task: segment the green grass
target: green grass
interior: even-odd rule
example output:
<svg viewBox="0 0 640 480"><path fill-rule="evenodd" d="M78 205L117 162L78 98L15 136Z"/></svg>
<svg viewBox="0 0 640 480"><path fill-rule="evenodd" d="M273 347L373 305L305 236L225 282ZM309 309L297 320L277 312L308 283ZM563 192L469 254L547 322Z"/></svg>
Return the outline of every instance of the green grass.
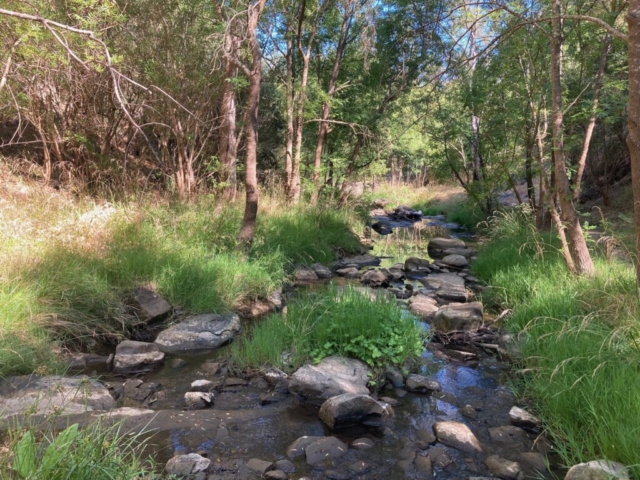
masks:
<svg viewBox="0 0 640 480"><path fill-rule="evenodd" d="M315 292L306 292L303 297L292 300L288 306L286 314L273 315L253 327L246 338L232 345L231 354L233 365L239 369L254 369L270 365L291 371L310 360L318 361L324 357L336 354L360 359L373 367L381 367L387 364L401 365L406 359L419 356L423 349L424 337L414 318L401 309L394 299L379 295L371 298L368 290L349 287L342 289L331 287Z"/></svg>
<svg viewBox="0 0 640 480"><path fill-rule="evenodd" d="M518 334L522 342L522 374L517 383L520 393L531 400L548 427L563 460L567 465L602 458L631 465L637 479L640 475L640 387L638 338L640 331L640 302L635 291L634 273L630 265L596 259L596 277L580 278L569 275L557 250L557 242L553 235L536 235L525 213L506 213L490 222L486 232L490 239L473 265L473 273L491 285L492 293L484 299L514 310L506 322L507 328Z"/></svg>
<svg viewBox="0 0 640 480"><path fill-rule="evenodd" d="M119 425L106 427L100 423L96 423L79 430L77 423L60 432L55 431L51 426L35 433L33 429L14 428L9 431L10 443L9 448L13 454L9 464L9 457L4 455L0 459L0 473L4 479L46 480L83 480L89 478L96 480L129 480L133 478L145 478L153 473L153 465L151 461L143 459L143 450L146 443L139 435L125 436L121 434Z"/></svg>
<svg viewBox="0 0 640 480"><path fill-rule="evenodd" d="M204 197L187 204L147 201L112 206L112 213L104 218L93 214L103 212L89 202L75 204L65 201L50 207L56 214L49 214L21 197L0 218L11 227L0 231L0 376L38 371L44 373L58 369L55 359L61 345L91 350L103 341L114 342L126 335L136 324L136 319L127 312L124 304L137 285L150 285L183 313L216 312L234 310L275 290L298 263L331 262L338 253L360 252L360 243L352 228L358 217L351 211L305 207L286 207L274 199L264 198L253 248L247 255L238 244L237 237L242 217L242 204L233 204L220 209L211 198ZM82 221L88 216L99 220Z"/></svg>

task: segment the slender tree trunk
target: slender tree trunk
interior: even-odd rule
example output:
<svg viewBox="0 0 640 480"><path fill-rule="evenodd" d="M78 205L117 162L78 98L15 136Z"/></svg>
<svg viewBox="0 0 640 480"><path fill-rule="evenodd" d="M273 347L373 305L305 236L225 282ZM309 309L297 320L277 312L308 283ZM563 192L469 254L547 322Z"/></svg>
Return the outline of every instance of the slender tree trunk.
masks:
<svg viewBox="0 0 640 480"><path fill-rule="evenodd" d="M640 0L630 0L627 13L628 33L629 86L628 130L627 141L629 150L632 173L632 181L636 235L636 274L639 290L640 288Z"/></svg>
<svg viewBox="0 0 640 480"><path fill-rule="evenodd" d="M303 135L304 119L304 109L306 101L306 92L308 81L309 62L310 56L303 53L302 75L301 77L300 90L298 94L297 105L294 133L294 150L292 166L292 171L290 191L292 203L298 203L301 195L301 180L300 176L301 162L301 155Z"/></svg>
<svg viewBox="0 0 640 480"><path fill-rule="evenodd" d="M594 267L580 223L580 219L573 203L566 169L563 136L562 86L561 82L562 76L562 16L561 0L553 0L553 13L551 47L551 72L553 119L552 125L554 156L554 170L556 177L556 186L558 198L562 211L562 221L567 233L569 246L577 274L590 276L595 273Z"/></svg>
<svg viewBox="0 0 640 480"><path fill-rule="evenodd" d="M222 119L220 131L219 150L218 154L221 166L221 171L220 180L223 184L223 200L234 201L237 194L237 150L236 103L234 88L231 81L236 75L237 67L227 58L225 64L221 110L220 114ZM225 34L225 48L233 48L231 36Z"/></svg>
<svg viewBox="0 0 640 480"><path fill-rule="evenodd" d="M286 64L286 112L287 122L285 138L285 194L287 198L292 198L292 193L290 190L292 183L293 142L294 132L294 94L293 81L294 77L293 72L293 43L291 39L287 39Z"/></svg>
<svg viewBox="0 0 640 480"><path fill-rule="evenodd" d="M261 13L267 0L258 0L255 4L248 4L247 17L247 28L248 44L251 50L252 64L249 77L248 101L245 120L246 126L246 172L245 179L246 201L244 214L239 237L240 242L248 249L251 245L254 238L257 216L259 195L257 179L258 116L262 74L261 69L262 54L257 37L257 24Z"/></svg>
<svg viewBox="0 0 640 480"><path fill-rule="evenodd" d="M331 103L336 91L336 85L341 66L344 50L346 46L352 12L350 2L345 7L345 9L342 20L340 35L336 49L336 55L333 66L328 85L327 94L327 98L322 107L321 120L319 125L318 136L314 157L314 167L313 180L314 186L311 198L311 204L316 206L320 188L320 174L322 162L322 155L326 137L329 132L329 125L327 122L330 116L331 110Z"/></svg>
<svg viewBox="0 0 640 480"><path fill-rule="evenodd" d="M607 58L611 49L612 38L607 34L600 58L599 67L595 81L592 105L591 110L592 112L586 129L581 152L578 162L573 191L573 201L578 201L581 193L581 183L584 172L589 150L590 144L595 126L597 117L597 112L599 101L599 97L602 87L605 70L606 66Z"/></svg>

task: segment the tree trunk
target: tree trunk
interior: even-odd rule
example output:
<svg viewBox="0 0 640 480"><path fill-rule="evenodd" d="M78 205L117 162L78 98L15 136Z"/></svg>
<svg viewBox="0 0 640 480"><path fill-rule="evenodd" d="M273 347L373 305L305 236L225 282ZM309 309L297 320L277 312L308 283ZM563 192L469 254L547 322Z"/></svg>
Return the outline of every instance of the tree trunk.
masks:
<svg viewBox="0 0 640 480"><path fill-rule="evenodd" d="M597 117L597 112L599 101L599 95L601 91L606 66L607 58L611 49L612 38L607 34L600 58L599 68L596 76L591 110L592 112L586 129L581 152L578 162L578 166L574 184L573 195L573 201L578 201L581 193L581 183L585 168L591 140L595 126Z"/></svg>
<svg viewBox="0 0 640 480"><path fill-rule="evenodd" d="M236 104L234 88L231 79L235 78L237 67L227 58L225 64L221 109L220 114L222 121L220 130L219 151L218 155L221 166L220 180L223 185L223 200L234 201L237 194L237 147L238 143L237 139L236 122ZM227 34L225 37L225 48L233 48L231 36Z"/></svg>
<svg viewBox="0 0 640 480"><path fill-rule="evenodd" d="M249 72L249 84L247 110L245 119L246 127L246 172L245 179L246 201L244 214L239 236L240 241L246 249L250 248L254 238L257 216L259 195L257 179L258 114L261 86L261 64L262 56L260 47L257 37L257 24L261 13L267 0L260 0L254 4L249 4L247 12L247 31L248 43L251 50L252 66Z"/></svg>
<svg viewBox="0 0 640 480"><path fill-rule="evenodd" d="M294 113L293 62L293 43L291 39L287 39L286 64L286 112L287 122L285 138L285 194L287 198L291 198L292 194L290 190L292 183L293 140L294 134Z"/></svg>
<svg viewBox="0 0 640 480"><path fill-rule="evenodd" d="M317 203L320 187L320 173L322 161L322 156L325 140L329 130L328 120L331 112L331 102L336 91L336 85L341 65L341 62L346 45L348 36L351 16L350 2L345 7L345 9L342 20L340 35L336 49L336 55L329 81L327 93L327 99L322 108L321 120L319 125L318 136L314 157L314 167L313 180L314 186L311 198L311 204L315 206Z"/></svg>
<svg viewBox="0 0 640 480"><path fill-rule="evenodd" d="M627 13L628 33L629 88L628 127L627 144L629 149L632 174L632 183L636 232L636 279L640 290L640 167L640 0L630 0Z"/></svg>
<svg viewBox="0 0 640 480"><path fill-rule="evenodd" d="M566 169L563 136L562 83L562 16L561 0L553 0L553 13L551 47L551 71L553 120L552 124L554 157L554 168L557 193L559 202L562 210L561 214L564 227L568 236L568 242L576 273L580 275L593 275L595 270L580 223L580 219L573 203Z"/></svg>

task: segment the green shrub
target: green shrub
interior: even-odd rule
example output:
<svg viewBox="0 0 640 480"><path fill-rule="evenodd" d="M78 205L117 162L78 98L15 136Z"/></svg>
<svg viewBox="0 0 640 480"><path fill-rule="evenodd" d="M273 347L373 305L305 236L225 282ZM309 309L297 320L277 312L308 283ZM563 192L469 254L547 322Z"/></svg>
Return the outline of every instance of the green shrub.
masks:
<svg viewBox="0 0 640 480"><path fill-rule="evenodd" d="M336 354L360 359L373 367L381 367L387 364L401 365L406 359L419 356L423 349L424 336L414 317L400 307L394 299L389 299L380 295L370 299L369 291L350 287L338 290L334 287L317 292L306 292L303 298L293 299L288 306L286 315L273 315L253 327L246 338L231 346L231 355L234 365L239 369L259 368L265 365L273 365L290 371L310 360L319 361L324 357Z"/></svg>

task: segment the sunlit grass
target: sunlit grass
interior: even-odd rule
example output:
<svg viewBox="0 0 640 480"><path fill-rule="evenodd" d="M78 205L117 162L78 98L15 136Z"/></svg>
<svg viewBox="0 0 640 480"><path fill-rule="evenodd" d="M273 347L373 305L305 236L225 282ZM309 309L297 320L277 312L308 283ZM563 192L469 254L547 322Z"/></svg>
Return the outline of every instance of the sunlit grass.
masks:
<svg viewBox="0 0 640 480"><path fill-rule="evenodd" d="M632 265L596 258L596 277L580 278L569 274L558 251L555 236L535 234L526 215L513 212L493 220L487 231L488 240L473 268L473 273L491 285L491 294L484 299L513 309L506 326L520 337L522 375L518 384L521 394L531 399L548 427L558 450L566 464L603 458L631 465L635 476L640 475L640 438L638 434L640 422L640 377L638 373L640 354L638 339L640 332L640 305L635 289L634 273Z"/></svg>

